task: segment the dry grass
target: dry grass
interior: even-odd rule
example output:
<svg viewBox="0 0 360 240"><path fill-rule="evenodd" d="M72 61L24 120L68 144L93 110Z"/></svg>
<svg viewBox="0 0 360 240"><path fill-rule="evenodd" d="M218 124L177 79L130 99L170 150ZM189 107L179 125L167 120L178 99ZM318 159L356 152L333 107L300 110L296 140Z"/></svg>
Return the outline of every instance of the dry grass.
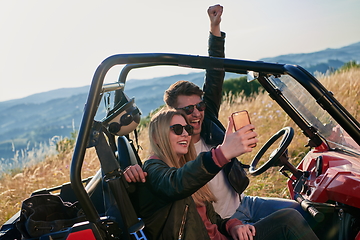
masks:
<svg viewBox="0 0 360 240"><path fill-rule="evenodd" d="M25 168L22 172L15 174L5 174L1 177L0 182L0 225L2 224L13 215L21 208L21 202L25 199L30 196L31 193L38 189L55 187L64 183L69 182L70 166L72 155L72 149L67 148L57 155L56 156L46 157L45 160L33 166ZM84 178L94 175L99 167L97 156L94 150L90 149L86 154L84 161L82 176Z"/></svg>
<svg viewBox="0 0 360 240"><path fill-rule="evenodd" d="M360 86L359 82L360 76L360 68L354 68L349 70L338 73L334 76L328 76L321 78L321 81L328 90L333 92L335 97L359 122L360 118Z"/></svg>
<svg viewBox="0 0 360 240"><path fill-rule="evenodd" d="M0 181L0 224L2 224L20 209L21 201L28 197L32 192L38 189L57 186L69 181L69 170L72 154L71 150L65 149L59 154L52 157L48 157L42 162L34 166L26 168L20 173L3 175ZM230 97L226 98L221 107L219 118L224 125L227 125L227 118L233 112L245 109L249 111L251 120L256 127L256 131L259 136L259 143L252 153L243 156L239 158L242 162L249 164L255 153L273 134L283 127L288 126L292 126L295 130L295 136L293 141L289 147L289 151L292 163L298 163L307 150L304 146L307 142L306 138L302 135L300 129L296 127L292 121L278 106L278 105L265 94L261 94L249 100L237 96L233 102L229 101ZM353 116L359 120L360 112L360 100L359 96L360 88L360 70L356 69L350 69L349 71L338 73L333 75L320 78L320 82L328 89L336 93L335 97L338 99ZM271 168L266 172L256 177L250 177L251 182L245 193L251 195L281 197L288 197L286 185L286 178L279 173L276 168ZM94 174L98 168L100 168L94 148L87 151L84 161L82 177L85 178ZM140 129L139 142L142 148L139 152L141 159L146 159L148 155L148 151L149 147L147 133L147 128Z"/></svg>

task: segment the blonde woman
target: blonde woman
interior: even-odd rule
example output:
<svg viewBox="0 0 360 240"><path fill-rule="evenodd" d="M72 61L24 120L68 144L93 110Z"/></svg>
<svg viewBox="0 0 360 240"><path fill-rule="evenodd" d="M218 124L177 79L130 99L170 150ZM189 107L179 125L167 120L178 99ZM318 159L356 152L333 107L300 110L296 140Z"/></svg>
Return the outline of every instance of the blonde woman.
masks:
<svg viewBox="0 0 360 240"><path fill-rule="evenodd" d="M197 157L191 138L193 131L193 126L189 125L184 114L174 110L162 110L152 118L149 128L149 135L152 154L142 167L147 174L147 181L137 183L137 189L132 196L133 201L139 215L145 222L145 234L150 239L215 239L219 240L234 239L318 239L303 218L296 210L290 209L281 210L252 225L244 224L239 219L223 219L215 212L211 203L216 200L206 185L231 159L252 150L249 146L257 142L256 133L249 129L254 129L254 125L249 125L233 133L231 117L222 144L208 152L202 152Z"/></svg>

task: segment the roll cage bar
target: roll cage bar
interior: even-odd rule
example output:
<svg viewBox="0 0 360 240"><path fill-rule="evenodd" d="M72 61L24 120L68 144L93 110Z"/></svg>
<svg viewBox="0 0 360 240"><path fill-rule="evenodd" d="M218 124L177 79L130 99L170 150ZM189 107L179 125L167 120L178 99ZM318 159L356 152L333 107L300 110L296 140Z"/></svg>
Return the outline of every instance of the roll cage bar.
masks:
<svg viewBox="0 0 360 240"><path fill-rule="evenodd" d="M70 175L71 185L89 221L95 224L100 222L100 217L83 186L81 176L81 170L90 133L93 123L101 98L103 92L117 89L115 92L115 101L120 101L118 92L124 90L127 75L129 71L136 68L163 65L169 65L189 68L222 70L229 72L241 74L246 74L249 70L260 73L259 81L272 96L270 84L266 82L264 76L267 74L287 74L295 78L319 103L322 107L330 113L333 117L354 140L360 145L360 125L336 99L322 86L320 82L304 69L298 66L291 65L239 60L222 58L200 56L176 54L156 53L147 53L145 54L120 54L111 56L105 59L98 67L93 77L78 135L73 155L70 171ZM104 78L110 68L122 64L127 64L123 69L118 82L114 84L109 84L103 85ZM318 138L315 134L310 131L304 122L300 127L305 131L310 138ZM303 122L291 109L285 110L298 120Z"/></svg>

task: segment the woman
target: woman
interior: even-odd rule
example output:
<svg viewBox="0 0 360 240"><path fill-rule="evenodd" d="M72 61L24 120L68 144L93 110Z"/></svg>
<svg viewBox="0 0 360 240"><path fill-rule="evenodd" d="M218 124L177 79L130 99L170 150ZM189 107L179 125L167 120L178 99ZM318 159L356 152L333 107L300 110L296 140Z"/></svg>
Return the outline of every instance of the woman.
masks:
<svg viewBox="0 0 360 240"><path fill-rule="evenodd" d="M145 234L150 239L253 239L317 239L315 235L302 217L296 210L290 209L281 210L258 222L253 225L243 224L239 219L223 219L214 211L211 202L216 200L205 184L215 176L230 159L252 150L249 146L257 142L255 131L248 131L254 127L249 125L233 133L231 117L230 118L224 141L220 146L208 152L204 152L195 158L195 151L191 139L193 127L187 123L185 116L181 113L174 110L165 110L156 114L150 122L149 131L150 144L153 155L145 162L143 167L147 175L146 183L138 183L138 187L134 197L136 198L135 205L139 215L145 222Z"/></svg>

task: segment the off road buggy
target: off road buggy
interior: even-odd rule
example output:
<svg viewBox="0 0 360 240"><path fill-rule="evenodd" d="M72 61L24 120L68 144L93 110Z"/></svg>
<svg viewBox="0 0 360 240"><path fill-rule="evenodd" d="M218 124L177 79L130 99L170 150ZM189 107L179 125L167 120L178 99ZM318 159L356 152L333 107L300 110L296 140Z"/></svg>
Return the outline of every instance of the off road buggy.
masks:
<svg viewBox="0 0 360 240"><path fill-rule="evenodd" d="M281 128L259 151L253 160L249 170L251 174L257 175L274 165L281 166L281 171L290 176L288 187L292 197L301 203L304 209L311 213L320 226L316 231L320 239L360 239L360 126L357 121L314 76L299 66L188 55L160 54L123 54L110 56L101 63L95 72L86 104L71 164L70 183L58 187L36 191L33 196L24 202L22 210L6 222L1 229L0 239L18 239L22 238L38 239L146 239L142 230L146 226L137 217L127 192L131 190L122 177L122 170L130 164L140 163L135 145L127 137L129 132L135 129L140 120L140 112L135 103L124 94L124 89L128 72L136 68L166 65L200 69L222 69L227 72L250 75L263 86L270 96L299 127L308 140L307 145L311 149L296 168L288 160L286 150L294 135L294 130L290 127ZM95 146L102 168L91 179L81 180L82 166L86 149ZM114 92L114 102L112 108L102 121L94 121L102 96L108 92ZM116 65L125 65L118 80L110 84L103 84L109 69ZM259 167L259 161L270 146L281 142L266 162ZM51 194L55 190L60 190L59 195Z"/></svg>

